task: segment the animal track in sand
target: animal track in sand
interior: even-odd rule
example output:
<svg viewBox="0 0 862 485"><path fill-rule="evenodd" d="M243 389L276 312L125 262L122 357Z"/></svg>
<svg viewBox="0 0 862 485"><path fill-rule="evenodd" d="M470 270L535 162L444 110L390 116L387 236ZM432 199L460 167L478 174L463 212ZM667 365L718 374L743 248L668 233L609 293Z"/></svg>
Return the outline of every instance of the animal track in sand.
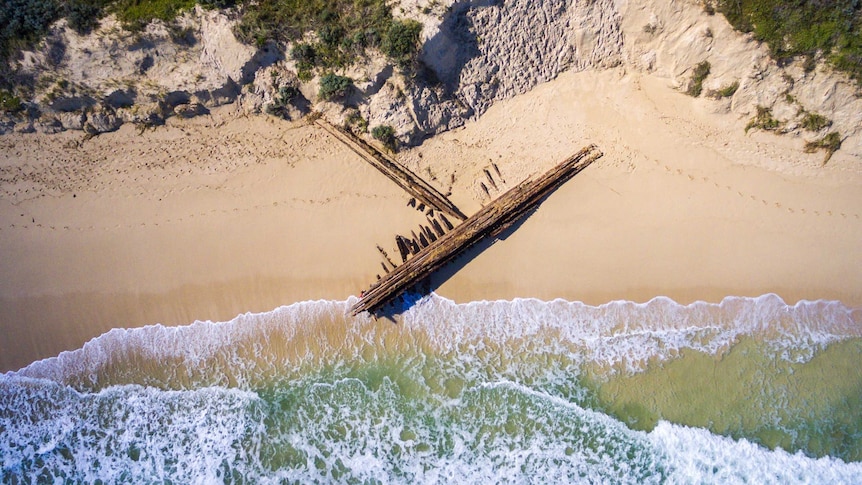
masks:
<svg viewBox="0 0 862 485"><path fill-rule="evenodd" d="M195 219L196 215L199 219L214 215L223 215L243 213L265 210L289 210L304 205L311 205L322 206L340 200L351 198L375 199L383 197L377 194L363 194L356 192L341 192L336 196L323 199L313 199L293 198L280 200L266 203L228 209L211 209L207 212L192 213L184 216L168 218L155 221L145 221L122 224L104 225L90 225L74 226L64 225L61 229L81 232L88 231L136 229L150 227L174 226L182 222L186 219ZM55 229L55 226L44 225L40 223L34 224L18 225L10 222L5 229ZM29 213L22 213L20 217L33 218ZM1 226L1 230L5 227Z"/></svg>
<svg viewBox="0 0 862 485"><path fill-rule="evenodd" d="M712 181L708 176L696 176L678 168L674 168L655 159L652 159L653 163L658 166L664 168L664 171L672 175L680 176L685 175L689 182L694 182L710 184L715 188L723 188L728 191L735 191L737 196L744 199L749 199L754 202L758 202L767 207L771 205L777 209L785 209L787 213L794 214L808 215L810 211L815 216L822 216L821 211L804 208L786 207L781 203L777 201L773 202L757 195L742 190L736 189L730 185L721 185L716 181ZM852 217L858 220L860 217L860 213L851 213L841 212L840 215L844 218ZM824 213L831 217L833 214L833 210L828 210Z"/></svg>

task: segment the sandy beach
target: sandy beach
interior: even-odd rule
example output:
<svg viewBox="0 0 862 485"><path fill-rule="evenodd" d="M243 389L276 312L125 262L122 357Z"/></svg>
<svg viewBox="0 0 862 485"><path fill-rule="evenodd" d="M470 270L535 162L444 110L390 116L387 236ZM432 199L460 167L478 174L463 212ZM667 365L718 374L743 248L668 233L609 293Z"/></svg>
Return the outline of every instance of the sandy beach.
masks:
<svg viewBox="0 0 862 485"><path fill-rule="evenodd" d="M407 204L409 196L320 128L266 116L242 117L230 105L193 120L170 119L167 126L139 133L131 126L84 141L80 132L0 136L0 370L11 370L77 347L112 328L227 320L243 312L258 312L309 299L343 300L368 286L382 270L377 245L396 255L394 234L406 234L426 218ZM399 159L445 193L468 215L488 200L480 186L484 169L496 163L502 175L497 193L547 169L588 143L596 143L606 155L555 193L513 233L481 253L472 252L434 281L438 294L459 301L529 297L602 303L620 299L642 301L661 295L683 302L775 293L791 304L801 300L831 299L862 306L862 160L839 152L823 167L823 153L803 154L802 140L743 130L747 121L723 112L721 102L684 96L659 77L611 70L565 74L525 94L496 104L477 121L399 153Z"/></svg>

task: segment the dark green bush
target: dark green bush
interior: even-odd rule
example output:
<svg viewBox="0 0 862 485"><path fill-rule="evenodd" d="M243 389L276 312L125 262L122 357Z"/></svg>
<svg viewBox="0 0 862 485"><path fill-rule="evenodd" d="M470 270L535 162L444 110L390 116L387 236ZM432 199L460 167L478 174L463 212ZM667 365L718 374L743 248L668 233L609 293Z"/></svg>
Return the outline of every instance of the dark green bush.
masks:
<svg viewBox="0 0 862 485"><path fill-rule="evenodd" d="M767 43L774 57L781 61L804 55L810 68L813 68L813 61L820 53L836 68L846 72L858 81L862 81L862 2L854 0L718 0L718 9L736 29L753 34L756 39Z"/></svg>
<svg viewBox="0 0 862 485"><path fill-rule="evenodd" d="M365 133L368 131L368 121L364 119L358 110L352 110L347 116L345 120L345 128L349 129L354 132Z"/></svg>
<svg viewBox="0 0 862 485"><path fill-rule="evenodd" d="M0 58L3 62L16 51L36 43L46 34L51 23L60 18L61 14L61 5L55 0L5 0L0 12Z"/></svg>
<svg viewBox="0 0 862 485"><path fill-rule="evenodd" d="M134 31L141 30L154 20L158 19L167 22L171 22L181 13L194 7L196 0L118 0L112 5L111 10L116 13L118 18L124 25L128 29Z"/></svg>
<svg viewBox="0 0 862 485"><path fill-rule="evenodd" d="M804 112L801 122L801 126L808 131L817 132L831 125L832 121L822 115L815 113Z"/></svg>
<svg viewBox="0 0 862 485"><path fill-rule="evenodd" d="M198 0L198 3L204 8L209 10L216 9L226 9L234 7L237 3L237 0Z"/></svg>
<svg viewBox="0 0 862 485"><path fill-rule="evenodd" d="M348 77L338 75L331 73L329 73L322 76L320 80L319 96L321 99L330 100L343 97L348 93L352 86L352 80Z"/></svg>
<svg viewBox="0 0 862 485"><path fill-rule="evenodd" d="M314 70L328 70L346 67L351 64L369 48L380 47L383 52L397 63L406 64L416 53L422 26L416 21L395 21L385 0L260 0L246 3L246 9L235 33L241 41L261 45L271 40L282 42L303 42L300 53L295 48L293 54L304 79L310 78ZM309 44L302 40L309 31L316 31L316 40Z"/></svg>
<svg viewBox="0 0 862 485"><path fill-rule="evenodd" d="M90 33L93 29L97 28L105 6L108 0L78 0L76 1L71 1L66 4L66 10L65 15L68 21L68 26L79 34L84 35Z"/></svg>
<svg viewBox="0 0 862 485"><path fill-rule="evenodd" d="M394 151L396 146L395 129L389 125L378 125L371 130L372 137L376 139L389 149Z"/></svg>
<svg viewBox="0 0 862 485"><path fill-rule="evenodd" d="M701 95L703 88L703 83L710 72L711 66L708 61L703 61L696 65L692 74L692 84L686 92L688 94L694 97L698 97Z"/></svg>
<svg viewBox="0 0 862 485"><path fill-rule="evenodd" d="M414 20L398 21L400 20L393 20L382 38L381 49L387 56L396 61L404 62L412 59L415 55L418 49L420 36L422 31L422 24Z"/></svg>
<svg viewBox="0 0 862 485"><path fill-rule="evenodd" d="M6 90L0 90L0 111L10 113L14 113L23 110L23 105L20 99L16 96L10 92Z"/></svg>
<svg viewBox="0 0 862 485"><path fill-rule="evenodd" d="M827 163L833 154L841 148L842 141L839 132L830 132L821 139L811 142L806 142L804 149L805 153L812 153L818 150L825 150L826 154L823 163Z"/></svg>
<svg viewBox="0 0 862 485"><path fill-rule="evenodd" d="M284 106L290 103L293 99L297 97L301 94L299 90L296 86L290 85L280 86L277 96L276 95L275 99L276 104L280 106Z"/></svg>

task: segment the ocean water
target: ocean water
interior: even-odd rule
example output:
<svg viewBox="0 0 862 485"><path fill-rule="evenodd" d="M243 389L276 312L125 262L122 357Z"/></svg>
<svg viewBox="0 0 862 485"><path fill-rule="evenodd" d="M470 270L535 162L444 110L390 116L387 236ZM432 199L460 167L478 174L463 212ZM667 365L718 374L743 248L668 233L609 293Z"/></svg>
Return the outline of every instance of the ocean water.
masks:
<svg viewBox="0 0 862 485"><path fill-rule="evenodd" d="M662 297L643 304L620 301L596 307L565 301L521 300L456 304L432 293L394 320L344 316L354 300L303 302L265 313L242 315L229 322L113 330L87 343L84 347L0 376L0 483L500 483L862 483L862 310L823 300L787 306L777 295L681 305Z"/></svg>

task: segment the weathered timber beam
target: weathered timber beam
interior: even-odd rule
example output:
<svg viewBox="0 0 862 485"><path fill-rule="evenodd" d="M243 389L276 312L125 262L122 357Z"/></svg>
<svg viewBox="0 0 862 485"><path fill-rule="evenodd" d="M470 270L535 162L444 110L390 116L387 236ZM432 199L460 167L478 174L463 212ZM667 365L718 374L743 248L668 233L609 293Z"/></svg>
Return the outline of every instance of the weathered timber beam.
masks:
<svg viewBox="0 0 862 485"><path fill-rule="evenodd" d="M411 195L423 203L439 211L447 213L463 221L468 217L445 196L421 178L392 158L384 154L352 133L318 118L315 123L332 135L398 185Z"/></svg>
<svg viewBox="0 0 862 485"><path fill-rule="evenodd" d="M462 252L486 237L495 237L519 220L523 215L538 205L543 198L603 155L595 145L590 145L564 161L541 176L525 181L501 195L462 223L424 248L406 262L387 274L370 287L350 310L353 315L366 311L375 311L449 262Z"/></svg>

